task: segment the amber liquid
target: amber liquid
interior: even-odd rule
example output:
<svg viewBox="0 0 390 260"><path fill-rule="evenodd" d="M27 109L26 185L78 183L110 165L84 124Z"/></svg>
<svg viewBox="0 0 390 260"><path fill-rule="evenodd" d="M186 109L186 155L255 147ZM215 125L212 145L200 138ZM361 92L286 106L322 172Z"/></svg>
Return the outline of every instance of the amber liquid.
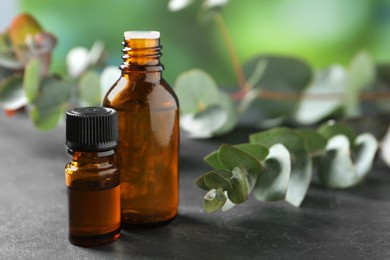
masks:
<svg viewBox="0 0 390 260"><path fill-rule="evenodd" d="M148 224L162 222L172 219L177 214L178 200L178 157L179 135L179 116L177 100L169 86L163 81L155 81L159 74L153 73L134 73L133 75L122 77L106 96L103 105L118 110L119 136L119 144L116 155L116 163L120 169L121 185L121 215L122 223L131 225Z"/></svg>
<svg viewBox="0 0 390 260"><path fill-rule="evenodd" d="M81 243L85 246L101 244L107 243L119 238L118 228L120 225L120 201L117 199L120 195L120 187L118 186L106 190L92 191L79 190L70 188L68 188L69 213L69 239L77 244Z"/></svg>
<svg viewBox="0 0 390 260"><path fill-rule="evenodd" d="M114 155L101 157L95 156L99 153L88 153L89 158L84 158L82 153L77 153L73 156L74 160L65 167L66 183L68 187L69 233L69 241L73 244L81 246L94 246L109 243L118 239L120 235L120 195L119 174L117 169L112 163Z"/></svg>

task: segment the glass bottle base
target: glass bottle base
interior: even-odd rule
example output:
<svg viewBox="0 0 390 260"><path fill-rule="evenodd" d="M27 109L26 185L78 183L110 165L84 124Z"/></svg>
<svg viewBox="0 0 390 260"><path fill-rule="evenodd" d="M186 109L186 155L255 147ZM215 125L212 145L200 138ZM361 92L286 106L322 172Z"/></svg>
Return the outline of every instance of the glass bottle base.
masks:
<svg viewBox="0 0 390 260"><path fill-rule="evenodd" d="M115 241L120 237L120 233L121 229L119 227L118 229L108 233L100 235L90 236L82 236L69 234L68 239L69 237L69 242L75 245L85 247L90 247L107 244Z"/></svg>

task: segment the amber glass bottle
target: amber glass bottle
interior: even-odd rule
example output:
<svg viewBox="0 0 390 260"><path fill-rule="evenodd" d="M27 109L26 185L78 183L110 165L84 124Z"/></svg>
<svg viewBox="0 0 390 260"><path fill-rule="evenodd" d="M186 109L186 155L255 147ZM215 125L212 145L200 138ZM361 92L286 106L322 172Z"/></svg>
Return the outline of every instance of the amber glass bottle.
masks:
<svg viewBox="0 0 390 260"><path fill-rule="evenodd" d="M103 102L104 106L113 108L118 111L119 129L119 144L116 156L116 163L120 169L121 179L121 219L123 224L133 225L152 224L168 221L176 216L178 204L178 159L179 137L179 107L177 97L171 88L162 77L163 66L160 62L161 50L159 32L125 32L123 44L123 62L121 66L122 75L107 93Z"/></svg>
<svg viewBox="0 0 390 260"><path fill-rule="evenodd" d="M73 244L81 246L93 246L112 242L118 239L120 235L120 195L119 174L118 169L114 163L114 149L116 148L118 141L117 113L113 109L92 107L74 109L67 112L66 125L66 145L73 160L65 166L65 172L66 184L68 188L69 234L69 241Z"/></svg>

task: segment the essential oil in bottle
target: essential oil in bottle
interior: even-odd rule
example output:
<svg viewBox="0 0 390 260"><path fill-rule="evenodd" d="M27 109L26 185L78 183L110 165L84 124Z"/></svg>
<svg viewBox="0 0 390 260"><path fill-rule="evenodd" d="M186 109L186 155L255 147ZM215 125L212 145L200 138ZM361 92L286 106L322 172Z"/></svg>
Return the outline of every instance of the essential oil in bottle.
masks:
<svg viewBox="0 0 390 260"><path fill-rule="evenodd" d="M154 224L168 221L176 217L178 205L178 159L179 137L179 105L176 95L162 76L163 66L160 62L161 52L160 33L155 31L129 31L124 33L122 64L121 67L122 75L107 93L103 102L104 106L113 108L118 111L119 129L119 143L116 156L116 162L121 171L121 220L123 224L134 225Z"/></svg>
<svg viewBox="0 0 390 260"><path fill-rule="evenodd" d="M118 130L117 113L114 109L99 107L86 107L69 110L66 115L66 145L72 161L66 165L65 172L66 184L68 188L69 240L72 244L88 247L109 243L118 239L120 235L120 179L118 169L114 162L114 158L115 150L118 144Z"/></svg>

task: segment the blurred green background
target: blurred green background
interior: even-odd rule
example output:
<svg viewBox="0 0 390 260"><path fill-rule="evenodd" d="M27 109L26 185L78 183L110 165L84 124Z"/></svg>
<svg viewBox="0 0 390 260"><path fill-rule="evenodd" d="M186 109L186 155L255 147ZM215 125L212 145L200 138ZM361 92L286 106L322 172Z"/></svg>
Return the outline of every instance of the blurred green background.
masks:
<svg viewBox="0 0 390 260"><path fill-rule="evenodd" d="M390 62L390 1L385 0L231 0L221 13L226 22L241 61L244 62L257 54L269 53L302 57L315 67L320 68L335 63L348 64L352 56L361 49L367 49L378 62ZM221 36L214 23L204 24L197 23L197 14L201 1L197 1L187 9L173 13L168 10L168 0L112 0L108 1L98 0L20 0L20 9L33 14L41 22L45 29L57 35L59 41L55 51L53 71L65 71L65 55L72 47L79 46L90 47L95 40L100 39L105 42L108 51L110 65L120 65L121 45L123 30L161 30L164 57L163 62L166 68L165 76L172 84L179 73L194 67L202 68L214 76L220 85L230 86L236 84L233 71Z"/></svg>

